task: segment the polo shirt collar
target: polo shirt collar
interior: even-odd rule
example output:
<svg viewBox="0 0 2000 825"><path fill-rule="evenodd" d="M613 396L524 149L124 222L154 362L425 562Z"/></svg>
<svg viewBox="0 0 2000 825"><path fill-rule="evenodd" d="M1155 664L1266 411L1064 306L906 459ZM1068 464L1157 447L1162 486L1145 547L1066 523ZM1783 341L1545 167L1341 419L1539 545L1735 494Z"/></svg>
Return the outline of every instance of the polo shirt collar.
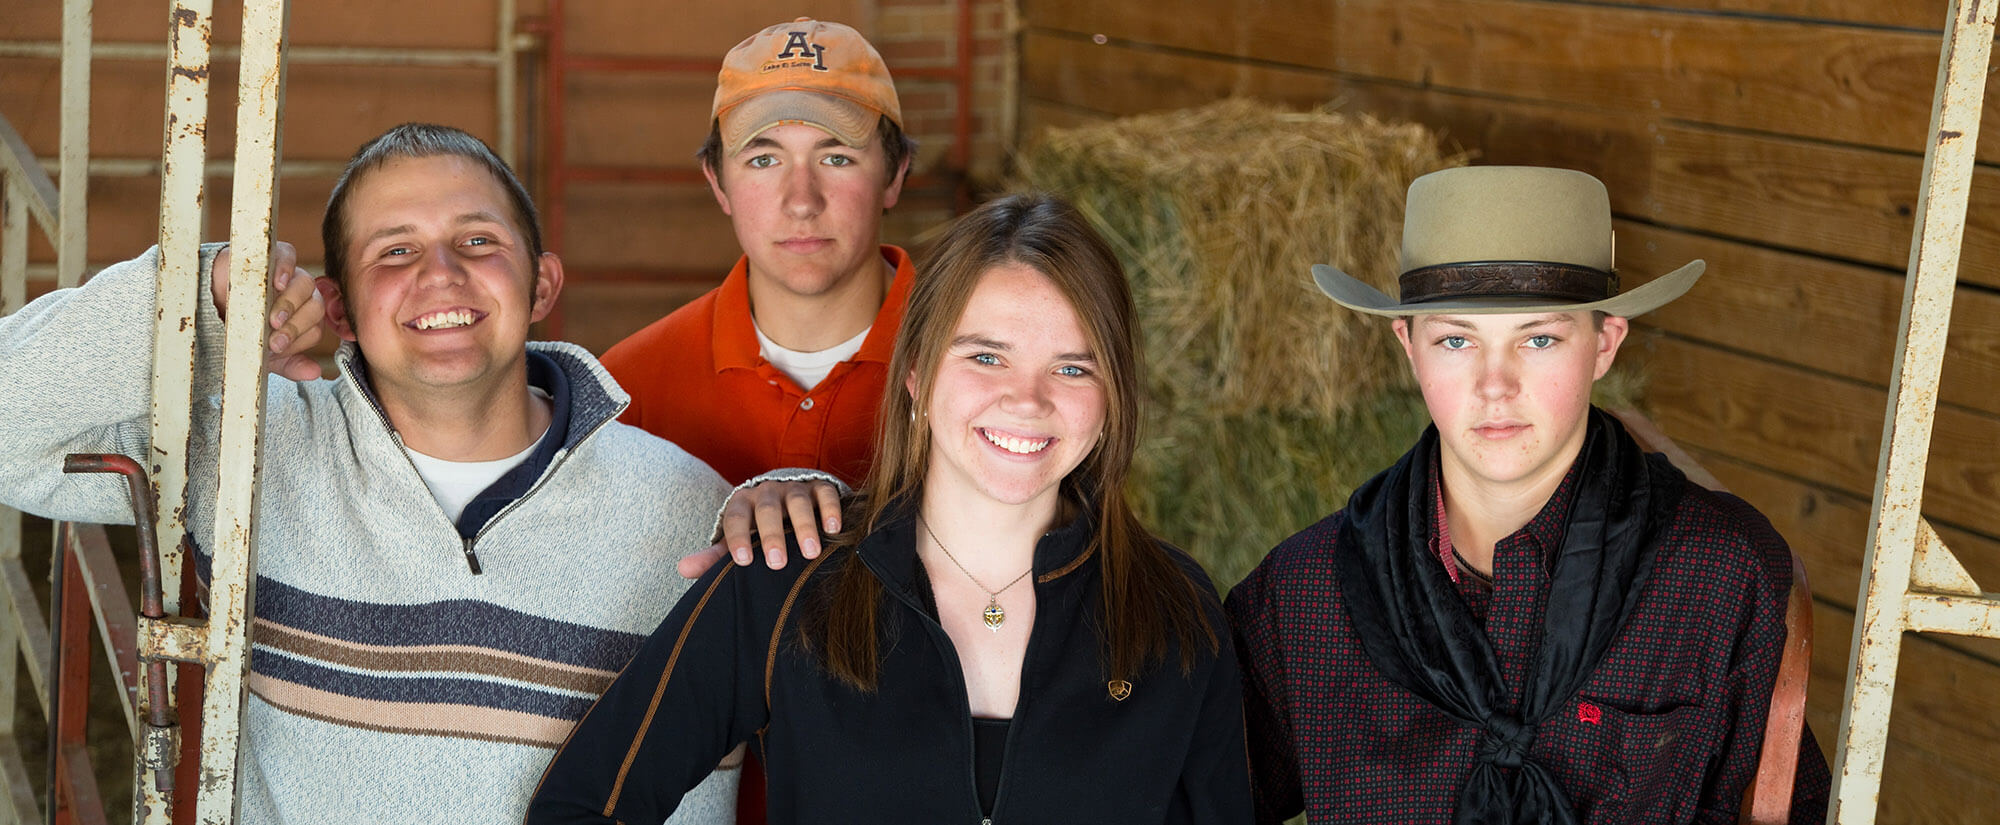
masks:
<svg viewBox="0 0 2000 825"><path fill-rule="evenodd" d="M738 367L755 369L765 363L756 339L747 282L748 255L740 257L717 290L712 323L713 336L711 345L716 372ZM896 269L881 306L859 351L848 360L888 363L915 274L911 257L898 246L880 245L881 256Z"/></svg>

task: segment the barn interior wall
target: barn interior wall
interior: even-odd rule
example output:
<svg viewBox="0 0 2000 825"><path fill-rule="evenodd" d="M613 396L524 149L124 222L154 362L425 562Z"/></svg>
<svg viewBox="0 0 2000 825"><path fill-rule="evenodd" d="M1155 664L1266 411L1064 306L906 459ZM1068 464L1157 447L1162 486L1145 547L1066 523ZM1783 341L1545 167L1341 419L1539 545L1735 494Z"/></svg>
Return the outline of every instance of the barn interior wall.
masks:
<svg viewBox="0 0 2000 825"><path fill-rule="evenodd" d="M1604 179L1612 194L1623 274L1632 283L1702 257L1710 273L1687 298L1645 318L1624 357L1644 366L1650 415L1727 485L1767 514L1806 562L1815 594L1817 631L1808 721L1829 753L1836 736L1871 498L1946 0L1606 0L1588 3L1526 0L1021 0L1021 141L1048 129L1239 95L1424 122L1483 162L1576 167ZM1991 589L2000 576L2000 338L2000 132L1990 115L2000 104L1990 84L1983 132L1923 509L1972 572ZM1882 822L1987 823L2000 817L2000 763L1989 757L2000 738L2000 646L1962 638L1925 635L1904 646L1882 797Z"/></svg>
<svg viewBox="0 0 2000 825"><path fill-rule="evenodd" d="M1945 0L1092 0L976 0L971 176L991 182L1003 172L1006 147L1043 129L1243 95L1424 122L1486 163L1560 164L1594 173L1610 186L1627 278L1665 271L1692 257L1707 259L1711 273L1689 297L1647 318L1625 357L1646 366L1649 413L1720 478L1769 516L1805 560L1814 585L1817 633L1809 722L1829 750L1835 734ZM570 188L565 336L598 350L714 284L736 255L726 222L702 186L597 182ZM1982 134L1924 511L1988 588L2000 571L2000 299L2000 128ZM1927 635L1905 646L1882 800L1883 822L1987 823L2000 818L2000 762L1986 756L2000 739L2000 646ZM336 167L365 138L403 120L445 121L494 142L500 130L490 69L293 63L289 75L279 229L317 267L317 221ZM92 151L105 168L91 177L90 263L98 267L138 253L157 236L158 179L135 163L158 157L164 72L158 60L95 60ZM713 75L577 75L570 85L569 161L688 170L705 128ZM715 59L749 32L799 13L777 3L677 4L598 0L569 4L572 52ZM490 49L499 25L494 1L293 3L293 45ZM58 39L61 4L46 1L0 14L0 109L41 157L53 158L58 142L58 62L35 50ZM950 64L952 0L822 0L808 12L857 24L881 48L892 68ZM948 158L953 91L944 80L899 81L923 172ZM166 24L161 5L139 0L97 0L99 42L159 43ZM887 239L909 244L952 211L950 190L912 191L889 218ZM209 152L220 160L231 152L234 72L218 61ZM524 173L538 175L532 51L519 117ZM223 236L228 178L209 179L209 236ZM36 236L29 249L44 291L53 252ZM217 42L234 41L239 18L218 3ZM542 0L522 0L521 18L542 14Z"/></svg>
<svg viewBox="0 0 2000 825"><path fill-rule="evenodd" d="M493 51L501 25L497 0L440 0L424 3L357 0L339 3L293 2L282 150L286 170L280 184L279 237L295 244L309 269L322 260L317 223L339 167L362 142L394 124L417 119L459 126L497 146L501 127L493 68L384 65L302 59L299 50L349 47L427 50ZM817 0L804 6L757 0L726 4L591 0L566 3L562 15L568 53L583 57L681 58L716 67L727 50L762 27L806 14L855 25L877 46L892 69L929 69L930 75L898 78L906 129L920 144L913 171L917 181L885 222L885 241L908 244L953 212L957 198L951 146L958 94L951 78L937 74L958 65L958 0ZM568 276L561 335L598 351L719 282L738 254L728 223L703 183L659 181L571 183L561 205L541 199L541 210L565 209L569 230L561 249ZM156 240L165 71L163 54L134 58L98 57L93 63L89 261L93 269L136 255ZM656 172L698 172L693 154L707 133L715 69L676 72L571 70L566 84L565 158L571 166L615 166ZM0 111L52 169L59 142L59 2L36 2L0 16ZM972 32L969 147L963 172L975 182L995 180L1002 165L1013 73L1010 4L1001 0L968 0ZM510 26L522 47L520 92L512 127L521 143L515 165L539 196L546 184L548 117L540 95L548 7L546 0L521 0ZM166 7L150 0L96 0L93 23L98 43L160 46L167 30ZM217 59L211 94L210 157L224 160L233 153L234 60ZM224 237L228 211L227 169L207 180L207 237ZM54 252L38 233L30 233L31 295L52 287ZM242 23L233 3L216 3L215 43L235 43Z"/></svg>

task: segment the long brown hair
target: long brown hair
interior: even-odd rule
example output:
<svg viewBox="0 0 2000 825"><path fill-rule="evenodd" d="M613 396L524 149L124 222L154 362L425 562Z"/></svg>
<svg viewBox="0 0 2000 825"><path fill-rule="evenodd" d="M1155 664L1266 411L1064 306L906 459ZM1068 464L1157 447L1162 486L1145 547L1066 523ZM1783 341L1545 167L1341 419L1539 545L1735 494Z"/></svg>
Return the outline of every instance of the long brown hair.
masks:
<svg viewBox="0 0 2000 825"><path fill-rule="evenodd" d="M992 201L953 222L919 268L896 342L879 411L874 462L860 493L846 506L845 531L830 540L828 563L839 567L813 586L820 591L801 622L801 638L835 677L865 691L875 688L880 666L878 614L883 588L854 552L861 538L898 516L890 508L914 508L922 497L932 444L928 422L911 412L928 409L939 365L974 289L989 270L1006 263L1026 265L1050 279L1074 309L1095 358L1107 405L1103 431L1092 452L1061 481L1061 496L1097 512L1097 528L1087 551L1098 554L1103 589L1098 627L1109 677L1127 679L1177 645L1183 672L1191 670L1198 650L1218 651L1220 640L1205 616L1204 600L1213 600L1137 520L1125 496L1125 484L1139 434L1139 370L1133 300L1121 266L1108 245L1071 205L1048 195L1019 194ZM915 397L904 385L905 376L915 376Z"/></svg>

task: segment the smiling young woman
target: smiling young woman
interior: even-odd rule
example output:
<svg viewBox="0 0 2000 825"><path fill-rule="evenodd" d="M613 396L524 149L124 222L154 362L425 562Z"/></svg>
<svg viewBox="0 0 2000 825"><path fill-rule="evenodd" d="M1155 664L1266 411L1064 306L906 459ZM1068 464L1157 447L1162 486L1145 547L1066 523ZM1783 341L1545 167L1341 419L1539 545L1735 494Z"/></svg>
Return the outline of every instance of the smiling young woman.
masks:
<svg viewBox="0 0 2000 825"><path fill-rule="evenodd" d="M1148 534L1126 503L1124 487L1139 424L1135 313L1117 258L1074 209L1048 197L1021 195L992 202L953 223L919 272L895 346L878 426L875 463L861 492L844 503L846 526L817 559L779 569L718 565L679 604L555 758L532 807L529 822L659 821L735 743L753 741L766 767L771 822L1248 822L1250 813L1239 672L1212 586L1194 561Z"/></svg>

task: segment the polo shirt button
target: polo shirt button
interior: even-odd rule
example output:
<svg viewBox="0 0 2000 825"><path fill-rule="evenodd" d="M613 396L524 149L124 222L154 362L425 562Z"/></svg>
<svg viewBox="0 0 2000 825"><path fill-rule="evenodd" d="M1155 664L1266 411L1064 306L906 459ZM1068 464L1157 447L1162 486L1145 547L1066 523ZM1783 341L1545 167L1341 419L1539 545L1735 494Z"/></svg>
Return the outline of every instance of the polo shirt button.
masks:
<svg viewBox="0 0 2000 825"><path fill-rule="evenodd" d="M814 399L807 397L800 404L800 409L810 411L815 405Z"/></svg>

